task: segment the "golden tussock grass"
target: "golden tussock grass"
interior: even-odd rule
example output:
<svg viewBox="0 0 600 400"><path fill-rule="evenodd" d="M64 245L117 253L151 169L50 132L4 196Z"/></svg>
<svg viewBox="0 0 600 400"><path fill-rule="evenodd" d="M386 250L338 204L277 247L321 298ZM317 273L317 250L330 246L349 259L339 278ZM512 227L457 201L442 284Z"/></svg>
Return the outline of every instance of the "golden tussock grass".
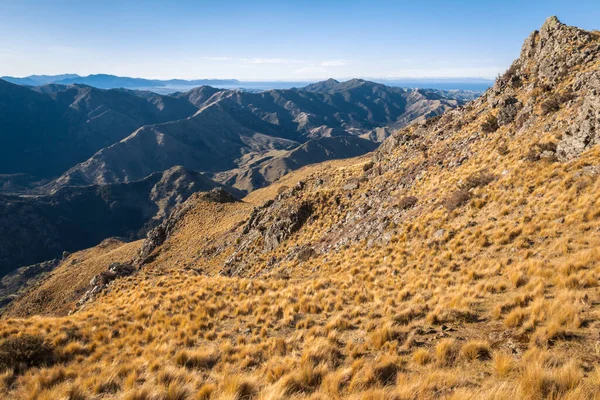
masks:
<svg viewBox="0 0 600 400"><path fill-rule="evenodd" d="M594 399L600 391L600 371L596 366L600 349L597 343L600 259L600 181L596 172L600 151L596 146L572 161L532 160L527 156L542 143L556 142L574 110L565 105L548 117L535 108L517 128L516 122L483 134L480 128L488 113L498 114L482 99L459 111L447 113L426 130L414 124L400 133L408 137L371 166L365 157L308 167L248 196L243 203L220 204L198 203L144 268L133 276L115 281L97 300L71 316L64 316L62 298L43 309L57 311L52 315L0 321L0 345L19 335L33 335L47 344L52 356L42 364L22 358L23 368L6 368L0 375L0 396L7 398L189 399L356 398L391 399ZM266 248L264 232L242 232L254 206L272 198L285 204L312 203L312 214L301 228L273 247ZM524 105L535 95L541 101L550 95L523 82L523 90L515 94ZM81 254L81 265L91 265L101 256L98 249ZM140 243L120 246L113 255L127 257ZM232 273L224 273L223 264L232 254L239 258ZM278 192L279 186L293 187L303 180L303 190ZM463 192L461 201L445 204L458 190ZM298 258L299 249L311 247L314 253ZM356 190L343 189L349 181L358 184ZM552 119L557 127L545 129ZM408 204L397 200L415 197Z"/></svg>

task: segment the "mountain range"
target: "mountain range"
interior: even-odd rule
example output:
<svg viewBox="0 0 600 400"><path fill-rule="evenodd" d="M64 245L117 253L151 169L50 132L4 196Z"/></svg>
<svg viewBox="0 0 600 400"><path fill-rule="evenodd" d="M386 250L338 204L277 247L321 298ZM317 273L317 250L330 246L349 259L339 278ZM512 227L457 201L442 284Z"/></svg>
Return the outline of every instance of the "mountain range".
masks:
<svg viewBox="0 0 600 400"><path fill-rule="evenodd" d="M415 119L439 114L463 103L453 98L454 93L430 90L411 90L395 88L360 80L344 82L326 81L327 90L319 90L316 84L303 89L275 90L253 93L202 86L187 92L170 95L160 95L150 92L119 89L103 90L88 86L51 84L30 88L0 81L0 122L5 129L0 137L0 177L4 193L39 186L44 180L51 189L67 185L101 184L132 181L177 165L204 172L214 173L243 167L270 158L273 151L290 150L309 140L318 140L323 137L362 136L367 139L383 140L370 132L383 126L395 129ZM328 158L341 158L344 154L332 154ZM31 182L22 186L28 174Z"/></svg>
<svg viewBox="0 0 600 400"><path fill-rule="evenodd" d="M218 85L236 85L240 83L237 79L198 79L194 80L174 79L164 80L124 77L106 74L94 74L86 76L80 76L76 74L63 74L61 75L33 75L21 78L17 77L6 76L0 77L0 79L19 85L34 86L44 85L53 83L63 85L78 84L91 86L102 89L125 88L131 89L142 88L158 88L184 86Z"/></svg>
<svg viewBox="0 0 600 400"><path fill-rule="evenodd" d="M372 154L308 165L238 199L218 187L210 194L193 194L137 242L109 239L55 262L18 270L0 283L0 296L6 296L20 279L28 281L26 290L5 298L0 333L1 392L6 398L273 399L595 399L600 391L598 356L600 315L600 32L577 29L551 17L524 41L519 57L480 98L431 118L415 121L393 131ZM327 153L332 138L355 139L391 114L402 95L362 82L338 83L329 80L302 91L277 94L285 107L323 101L335 109L325 129L294 129L279 138L287 142L307 138L289 159L300 160L304 151ZM225 102L204 102L200 109L233 116L218 122L237 123L249 113L259 115L253 127L276 121L286 127L288 113L262 114L277 93L242 98L222 91ZM154 124L149 132L195 143L177 128ZM361 111L343 112L339 108L348 99L360 99ZM31 271L44 271L44 278L29 284ZM312 133L324 142L313 150ZM184 120L195 127L196 114ZM132 183L108 185L122 188Z"/></svg>
<svg viewBox="0 0 600 400"><path fill-rule="evenodd" d="M411 122L437 115L465 103L464 96L474 96L472 92L403 89L356 79L345 82L330 80L301 88L255 92L219 89L207 85L169 95L130 89L102 89L80 84L63 85L52 83L31 87L0 81L0 198L2 228L0 232L0 275L21 266L38 263L97 243L110 236L137 238L167 215L157 204L164 200L150 198L149 194L161 179L173 179L173 168L183 175L167 196L176 205L186 200L193 191L222 187L238 197L276 181L289 172L316 162L358 156L374 150L393 131Z"/></svg>

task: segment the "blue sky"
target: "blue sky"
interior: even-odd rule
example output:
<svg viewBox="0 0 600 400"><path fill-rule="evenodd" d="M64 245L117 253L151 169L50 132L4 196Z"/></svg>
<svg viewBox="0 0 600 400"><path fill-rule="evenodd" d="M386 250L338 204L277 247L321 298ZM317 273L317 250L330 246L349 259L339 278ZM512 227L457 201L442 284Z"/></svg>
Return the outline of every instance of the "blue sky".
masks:
<svg viewBox="0 0 600 400"><path fill-rule="evenodd" d="M451 1L311 1L232 1L134 1L0 0L0 75L23 76L33 74L77 73L82 75L102 73L151 78L236 78L243 80L310 80L326 78L493 77L507 68L518 55L523 40L550 15L556 15L565 23L588 29L600 29L600 0L494 1L457 0Z"/></svg>

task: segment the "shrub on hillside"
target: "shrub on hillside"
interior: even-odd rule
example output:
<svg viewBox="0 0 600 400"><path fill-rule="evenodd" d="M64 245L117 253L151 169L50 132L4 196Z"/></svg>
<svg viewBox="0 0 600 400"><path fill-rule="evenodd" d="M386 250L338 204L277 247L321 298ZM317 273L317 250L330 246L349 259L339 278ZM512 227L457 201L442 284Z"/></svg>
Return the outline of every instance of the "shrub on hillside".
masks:
<svg viewBox="0 0 600 400"><path fill-rule="evenodd" d="M401 198L400 199L398 203L398 207L403 210L405 210L413 207L417 204L418 200L418 198L414 196L405 196Z"/></svg>
<svg viewBox="0 0 600 400"><path fill-rule="evenodd" d="M541 104L541 109L543 114L546 115L560 110L561 105L571 100L575 97L571 90L567 90L567 91L561 94L555 94Z"/></svg>
<svg viewBox="0 0 600 400"><path fill-rule="evenodd" d="M556 155L557 147L556 143L550 142L543 143L535 143L529 150L525 157L525 161L532 161L530 162L538 161L543 158L547 159L549 161L556 161Z"/></svg>
<svg viewBox="0 0 600 400"><path fill-rule="evenodd" d="M0 370L14 369L15 373L21 373L30 368L35 367L51 365L56 362L56 356L54 347L40 336L24 334L26 335L13 336L6 339L0 344Z"/></svg>
<svg viewBox="0 0 600 400"><path fill-rule="evenodd" d="M452 211L456 209L466 203L470 198L470 194L468 190L464 189L459 189L443 200L442 204L448 211Z"/></svg>
<svg viewBox="0 0 600 400"><path fill-rule="evenodd" d="M556 96L552 96L552 97L545 101L541 104L542 113L545 115L558 111L560 108L560 102L558 97Z"/></svg>
<svg viewBox="0 0 600 400"><path fill-rule="evenodd" d="M493 115L489 114L486 118L484 122L482 123L481 128L484 133L491 133L496 131L499 127L497 118Z"/></svg>
<svg viewBox="0 0 600 400"><path fill-rule="evenodd" d="M482 171L475 174L469 176L465 181L463 188L467 190L473 189L473 188L486 186L497 178L493 175L485 171Z"/></svg>

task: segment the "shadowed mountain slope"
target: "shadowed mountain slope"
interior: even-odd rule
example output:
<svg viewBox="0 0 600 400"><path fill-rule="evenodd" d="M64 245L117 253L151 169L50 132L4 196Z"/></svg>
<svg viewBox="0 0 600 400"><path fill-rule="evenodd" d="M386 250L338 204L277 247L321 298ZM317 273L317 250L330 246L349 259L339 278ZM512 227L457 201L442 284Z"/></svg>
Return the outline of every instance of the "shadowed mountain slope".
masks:
<svg viewBox="0 0 600 400"><path fill-rule="evenodd" d="M163 172L153 174L142 180L129 183L98 186L76 187L65 187L50 195L40 196L22 196L0 195L0 276L19 267L59 257L63 251L74 251L94 245L111 236L122 236L130 238L137 238L166 217L174 207L186 200L190 195L198 191L209 191L214 188L222 186L200 174L180 167L174 167ZM233 194L239 197L241 192L227 188Z"/></svg>
<svg viewBox="0 0 600 400"><path fill-rule="evenodd" d="M102 148L122 139L130 134L142 125L187 117L195 113L198 109L187 100L155 95L145 98L119 90L106 91L84 86L71 86L49 85L32 89L16 85L0 80L0 125L2 129L0 135L0 173L7 174L24 173L38 178L48 178L58 175L73 165L86 159Z"/></svg>
<svg viewBox="0 0 600 400"><path fill-rule="evenodd" d="M370 138L369 132L380 126L400 127L415 119L439 114L458 105L456 100L444 98L433 92L406 90L354 79L326 92L300 89L267 91L259 93L250 93L238 91L214 91L207 88L200 88L184 94L177 94L178 98L184 98L201 108L194 116L176 121L144 127L122 141L102 150L86 161L70 169L50 186L54 188L67 184L90 184L123 182L138 179L150 173L162 170L176 164L195 170L215 173L231 170L243 169L250 171L259 160L271 157L274 150L290 150L310 140L326 137L366 135ZM321 152L313 157L317 161L357 154L340 152ZM254 184L241 184L245 191L272 181L268 178L255 180ZM280 176L289 171L289 167L280 164L282 168L271 176ZM374 146L355 146L366 151ZM214 177L232 175L237 172L218 174ZM308 158L297 166L305 165ZM303 152L313 147L304 147Z"/></svg>

